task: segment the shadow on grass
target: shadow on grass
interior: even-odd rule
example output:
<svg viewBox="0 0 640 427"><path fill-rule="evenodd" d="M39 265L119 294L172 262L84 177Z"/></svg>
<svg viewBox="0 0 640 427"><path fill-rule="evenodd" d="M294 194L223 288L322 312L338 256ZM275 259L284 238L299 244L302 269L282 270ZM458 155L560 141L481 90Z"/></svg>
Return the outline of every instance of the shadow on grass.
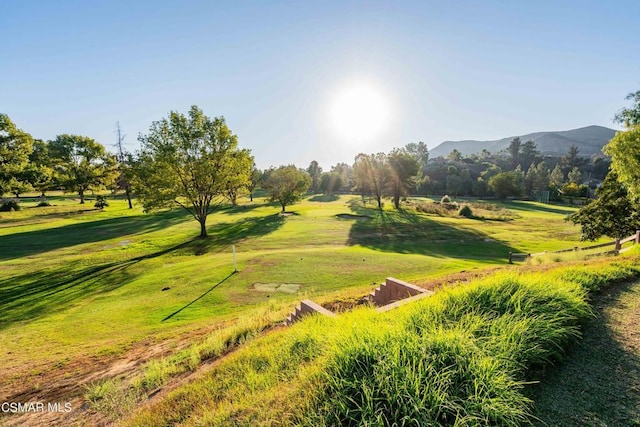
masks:
<svg viewBox="0 0 640 427"><path fill-rule="evenodd" d="M555 208L550 205L544 205L538 204L534 205L530 203L522 201L511 201L509 202L502 202L503 205L509 209L516 210L532 212L542 212L559 214L568 215L572 213L572 211L568 209Z"/></svg>
<svg viewBox="0 0 640 427"><path fill-rule="evenodd" d="M3 236L0 240L0 261L28 256L81 244L98 242L104 240L135 234L151 232L167 228L178 223L190 220L190 215L183 210L174 210L152 215L111 218L80 222L60 227L14 233ZM194 222L194 234L197 226Z"/></svg>
<svg viewBox="0 0 640 427"><path fill-rule="evenodd" d="M0 280L0 330L13 323L30 320L58 311L65 309L74 302L96 294L108 292L118 288L134 279L137 275L130 272L128 268L142 261L165 255L191 245L193 241L189 241L160 251L126 260L87 267L83 266L66 265L62 268L52 271L28 272L19 276L14 276Z"/></svg>
<svg viewBox="0 0 640 427"><path fill-rule="evenodd" d="M526 390L535 403L536 415L539 419L538 425L561 426L625 426L640 425L640 356L629 349L624 348L620 342L626 338L612 328L627 328L627 334L633 335L636 325L633 320L634 308L627 308L626 315L616 315L616 319L612 319L606 308L619 309L624 306L623 300L635 294L636 305L639 299L636 295L640 294L640 282L628 283L614 284L599 295L596 302L597 316L585 326L582 339L571 348L565 361L545 372L541 383L528 386Z"/></svg>
<svg viewBox="0 0 640 427"><path fill-rule="evenodd" d="M250 212L257 208L263 207L268 205L261 203L253 203L249 204L245 204L236 206L225 206L221 207L216 211L230 215L239 214Z"/></svg>
<svg viewBox="0 0 640 427"><path fill-rule="evenodd" d="M266 216L245 218L229 223L220 223L208 228L209 238L193 240L193 245L195 255L201 255L210 252L218 252L224 250L230 246L248 238L261 236L272 233L282 226L285 221L285 217L279 214L274 214Z"/></svg>
<svg viewBox="0 0 640 427"><path fill-rule="evenodd" d="M330 195L318 194L320 195L315 195L309 198L308 201L313 202L331 202L335 201L339 199L339 196L334 194Z"/></svg>
<svg viewBox="0 0 640 427"><path fill-rule="evenodd" d="M449 257L475 259L491 259L507 261L509 252L515 250L502 242L496 240L474 228L458 227L436 221L426 216L409 210L389 211L363 207L357 200L349 204L352 211L359 215L367 215L372 219L365 221L355 221L349 232L348 244L364 246L373 249L387 252L419 254L443 257Z"/></svg>
<svg viewBox="0 0 640 427"><path fill-rule="evenodd" d="M212 291L230 278L236 273L234 271L227 276L208 290L198 297L181 308L172 313L164 318L160 321L163 322L170 319L174 316L178 314L196 302L201 299Z"/></svg>

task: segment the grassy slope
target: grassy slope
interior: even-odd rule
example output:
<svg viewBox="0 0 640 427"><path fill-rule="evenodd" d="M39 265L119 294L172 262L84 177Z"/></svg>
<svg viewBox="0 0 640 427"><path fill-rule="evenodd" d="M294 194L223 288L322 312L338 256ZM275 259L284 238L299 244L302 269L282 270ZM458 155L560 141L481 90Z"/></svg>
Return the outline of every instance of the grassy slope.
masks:
<svg viewBox="0 0 640 427"><path fill-rule="evenodd" d="M529 401L521 392L524 383L538 379L541 367L562 354L562 347L577 334L579 322L584 322L589 312L584 297L586 293L638 275L638 255L631 255L614 261L599 260L556 269L543 273L514 276L501 273L464 287L455 288L414 304L381 315L369 309L360 309L335 319L319 317L308 319L293 327L257 339L195 378L133 414L123 425L300 425L390 425L391 421L409 425L522 425L529 419ZM604 405L608 400L607 383L612 381L583 371L581 377L590 379L596 387L592 401ZM616 418L620 423L590 423L602 408L593 408L594 414L574 425L632 425L633 418ZM627 400L616 408L631 414L638 396L627 390ZM554 412L549 412L551 425L568 425L563 418L554 419ZM538 410L549 411L549 402L539 402ZM617 372L615 376L624 376L627 372ZM557 383L551 375L551 387ZM631 384L621 377L620 382Z"/></svg>
<svg viewBox="0 0 640 427"><path fill-rule="evenodd" d="M39 389L42 375L53 366L63 369L77 358L119 355L138 342L163 342L170 346L183 334L232 320L265 303L289 306L302 296L327 295L347 289L366 291L386 276L397 276L406 280L422 279L460 270L505 264L508 250L531 251L571 246L580 238L578 229L562 221L569 208L550 208L534 203L519 202L506 204L508 208L519 213L520 218L506 222L441 217L389 211L381 213L349 203L349 196L326 202L313 198L291 208L297 214L286 217L277 215L278 207L257 203L220 211L209 218L210 240L192 240L198 225L180 210L151 216L126 209L125 201L115 201L103 212L62 197L52 199L58 206L3 213L0 217L0 341L4 342L0 358L3 368L0 378L5 393L17 386ZM298 295L252 291L253 283L292 283L302 285ZM338 219L336 214L358 212L372 216L369 221ZM231 243L237 245L239 274L232 275Z"/></svg>

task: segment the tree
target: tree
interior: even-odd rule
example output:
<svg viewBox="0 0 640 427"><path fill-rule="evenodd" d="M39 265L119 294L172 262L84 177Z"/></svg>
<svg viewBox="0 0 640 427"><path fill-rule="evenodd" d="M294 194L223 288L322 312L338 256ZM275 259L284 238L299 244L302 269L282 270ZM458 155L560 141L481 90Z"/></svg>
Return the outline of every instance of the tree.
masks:
<svg viewBox="0 0 640 427"><path fill-rule="evenodd" d="M116 145L117 153L116 157L118 166L118 176L116 180L116 187L125 191L129 209L132 209L131 192L131 162L132 160L131 155L124 150L123 143L125 135L122 134L119 122L117 122L116 127L117 141Z"/></svg>
<svg viewBox="0 0 640 427"><path fill-rule="evenodd" d="M387 165L387 157L385 153L369 154L360 153L356 156L353 168L354 179L356 187L363 195L369 194L376 198L378 208L382 210L382 198L388 182L389 175Z"/></svg>
<svg viewBox="0 0 640 427"><path fill-rule="evenodd" d="M448 154L447 159L452 161L457 162L461 161L463 157L461 153L456 149L454 149Z"/></svg>
<svg viewBox="0 0 640 427"><path fill-rule="evenodd" d="M614 117L614 121L619 123L625 126L625 128L630 129L635 127L640 126L640 90L628 94L625 99L633 101L632 107L628 108L626 107L620 110Z"/></svg>
<svg viewBox="0 0 640 427"><path fill-rule="evenodd" d="M572 169L577 168L582 168L588 160L580 156L579 153L579 148L575 145L571 145L568 150L567 154L561 158L561 163L563 172L568 174Z"/></svg>
<svg viewBox="0 0 640 427"><path fill-rule="evenodd" d="M573 167L571 171L568 173L567 178L568 182L573 184L580 185L582 184L582 174L578 168L577 167Z"/></svg>
<svg viewBox="0 0 640 427"><path fill-rule="evenodd" d="M324 194L328 195L332 195L335 191L339 189L343 186L341 173L333 172L326 172L322 174L320 181L320 190Z"/></svg>
<svg viewBox="0 0 640 427"><path fill-rule="evenodd" d="M534 141L530 140L522 144L520 151L520 164L524 170L528 168L533 164L541 161L541 154L536 145Z"/></svg>
<svg viewBox="0 0 640 427"><path fill-rule="evenodd" d="M247 188L249 192L250 200L253 203L253 198L254 192L260 183L262 179L262 173L256 166L254 162L251 169L249 184Z"/></svg>
<svg viewBox="0 0 640 427"><path fill-rule="evenodd" d="M254 160L248 149L236 150L231 155L227 167L228 177L225 182L224 191L224 196L234 207L237 206L237 197L251 185L252 164L254 164Z"/></svg>
<svg viewBox="0 0 640 427"><path fill-rule="evenodd" d="M146 211L177 205L189 212L200 225L200 238L207 237L206 222L208 216L220 203L228 182L236 172L235 165L235 157L238 152L238 140L228 127L223 117L209 118L194 104L186 116L177 112L171 112L168 117L152 123L148 134L138 137L142 145L134 166L136 179L134 183L134 187ZM251 168L251 162L246 167Z"/></svg>
<svg viewBox="0 0 640 427"><path fill-rule="evenodd" d="M322 173L322 169L319 165L317 161L313 160L310 164L306 171L310 175L311 179L311 192L314 194L318 193L319 189L320 180Z"/></svg>
<svg viewBox="0 0 640 427"><path fill-rule="evenodd" d="M525 193L530 195L533 191L539 193L548 189L549 185L550 178L550 174L545 162L541 162L536 165L535 163L531 165L525 177Z"/></svg>
<svg viewBox="0 0 640 427"><path fill-rule="evenodd" d="M48 144L52 163L58 175L61 187L67 192L77 192L80 197L80 204L85 203L85 193L89 190L100 190L113 183L117 174L115 157L106 152L105 147L91 138L85 136L64 134L58 136Z"/></svg>
<svg viewBox="0 0 640 427"><path fill-rule="evenodd" d="M269 175L265 183L265 188L270 192L270 201L277 202L282 206L282 212L285 212L286 206L294 203L302 198L309 188L311 181L309 174L296 168L294 165L282 166L272 171Z"/></svg>
<svg viewBox="0 0 640 427"><path fill-rule="evenodd" d="M507 150L511 158L512 168L516 168L520 163L520 153L521 141L519 137L515 137L511 142Z"/></svg>
<svg viewBox="0 0 640 427"><path fill-rule="evenodd" d="M633 201L624 185L620 185L616 171L611 170L605 178L602 185L596 192L597 198L591 201L577 212L571 214L567 219L581 226L582 233L581 240L595 240L602 236L607 236L615 238L623 238L632 234L640 228L640 211L637 202Z"/></svg>
<svg viewBox="0 0 640 427"><path fill-rule="evenodd" d="M23 171L21 175L23 176L25 181L29 183L34 189L41 193L41 197L44 197L45 193L53 187L54 177L54 172L52 168L51 161L49 154L48 144L40 139L35 139L32 152L29 156L29 163Z"/></svg>
<svg viewBox="0 0 640 427"><path fill-rule="evenodd" d="M407 152L402 150L394 150L387 156L387 160L389 169L389 188L393 201L394 207L400 210L400 198L408 194L409 189L415 187L415 180L419 172L420 166L416 158Z"/></svg>
<svg viewBox="0 0 640 427"><path fill-rule="evenodd" d="M559 188L563 185L564 181L564 174L560 166L560 165L557 164L554 168L550 175L549 182L550 180L550 185L553 185L554 187Z"/></svg>
<svg viewBox="0 0 640 427"><path fill-rule="evenodd" d="M21 175L21 174L28 165L29 157L33 150L34 141L31 135L17 128L6 114L0 114L0 197L3 194L24 186L28 184Z"/></svg>
<svg viewBox="0 0 640 427"><path fill-rule="evenodd" d="M491 177L488 182L489 188L499 199L504 199L508 197L517 197L521 196L523 189L523 177L521 171L515 170L517 171L501 172Z"/></svg>

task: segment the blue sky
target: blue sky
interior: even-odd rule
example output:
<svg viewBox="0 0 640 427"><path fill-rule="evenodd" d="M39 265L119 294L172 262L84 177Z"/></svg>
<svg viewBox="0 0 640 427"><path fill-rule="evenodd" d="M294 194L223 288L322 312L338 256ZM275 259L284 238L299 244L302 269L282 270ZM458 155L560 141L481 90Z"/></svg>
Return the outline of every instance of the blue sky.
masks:
<svg viewBox="0 0 640 427"><path fill-rule="evenodd" d="M3 43L0 64L0 110L36 138L51 139L63 132L90 136L110 148L115 142L115 122L120 121L130 151L138 147L137 136L171 111L187 112L193 103L210 116L224 116L243 147L252 150L259 168L293 163L304 168L315 158L325 169L340 161L351 163L358 152L386 152L411 142L424 141L431 149L444 140L493 139L547 130L565 130L594 124L616 128L611 118L625 103L625 94L640 89L640 56L638 52L640 1L419 1L415 2L197 1L52 1L4 0L0 7L0 39ZM341 91L358 81L369 81L384 97L392 114L385 129L364 141L354 141L330 128L328 110Z"/></svg>

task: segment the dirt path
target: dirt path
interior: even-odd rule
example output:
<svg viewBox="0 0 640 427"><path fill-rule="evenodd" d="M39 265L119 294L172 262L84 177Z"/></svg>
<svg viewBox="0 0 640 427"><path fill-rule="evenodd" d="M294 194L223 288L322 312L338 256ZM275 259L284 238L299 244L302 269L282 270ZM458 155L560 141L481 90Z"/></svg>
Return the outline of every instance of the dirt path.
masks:
<svg viewBox="0 0 640 427"><path fill-rule="evenodd" d="M594 304L598 316L585 326L582 340L570 350L565 361L549 371L539 385L532 388L531 394L536 406L540 426L640 426L640 281L612 285L594 297Z"/></svg>

